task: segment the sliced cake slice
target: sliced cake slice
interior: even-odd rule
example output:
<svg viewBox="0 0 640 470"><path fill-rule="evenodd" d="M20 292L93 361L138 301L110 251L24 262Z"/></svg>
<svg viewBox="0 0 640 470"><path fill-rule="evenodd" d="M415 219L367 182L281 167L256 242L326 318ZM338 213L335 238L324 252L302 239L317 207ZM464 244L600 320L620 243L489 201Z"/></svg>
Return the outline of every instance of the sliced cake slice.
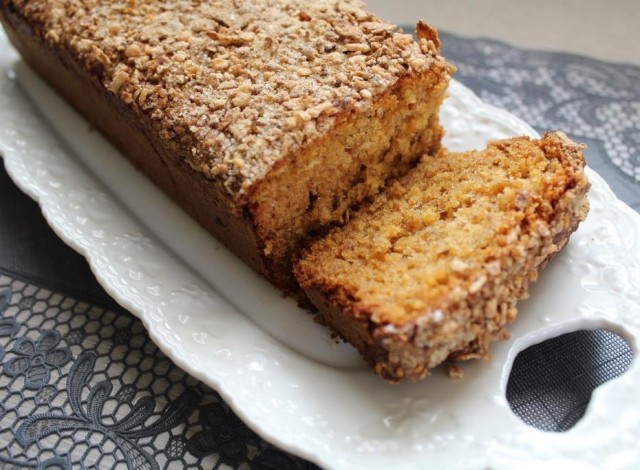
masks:
<svg viewBox="0 0 640 470"><path fill-rule="evenodd" d="M422 379L436 366L447 359L486 358L489 342L507 337L505 325L516 317L516 301L526 297L529 284L536 280L538 271L561 249L588 212L587 191L590 185L584 174L583 146L575 144L562 133L551 133L538 140L523 137L493 142L483 151L452 153L443 150L435 157L425 157L414 170L391 185L371 203L352 215L349 223L310 245L295 263L295 274L306 293L333 329L356 347L382 377L391 381Z"/></svg>

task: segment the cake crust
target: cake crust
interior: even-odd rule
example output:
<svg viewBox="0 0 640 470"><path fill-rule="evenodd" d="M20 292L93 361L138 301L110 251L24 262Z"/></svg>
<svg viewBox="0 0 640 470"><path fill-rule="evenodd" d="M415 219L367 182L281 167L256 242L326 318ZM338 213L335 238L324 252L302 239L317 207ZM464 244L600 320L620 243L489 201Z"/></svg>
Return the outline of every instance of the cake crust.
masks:
<svg viewBox="0 0 640 470"><path fill-rule="evenodd" d="M412 172L389 188L370 205L355 213L348 225L311 244L294 266L298 280L331 327L356 347L382 377L392 382L424 379L431 369L446 360L462 360L487 357L490 342L508 337L506 325L516 317L516 302L528 296L528 287L548 261L562 249L588 210L587 192L589 184L584 174L583 147L572 142L564 134L554 133L535 141L523 137L491 143L485 151L454 155L443 150L436 158L425 158Z"/></svg>
<svg viewBox="0 0 640 470"><path fill-rule="evenodd" d="M101 85L136 112L149 115L161 136L187 149L186 162L208 178L221 179L230 194L238 198L260 180L283 155L296 153L305 143L329 132L344 113L370 107L375 97L409 74L427 72L435 61L436 50L433 41L420 44L394 26L380 21L355 1L301 1L281 0L189 2L152 1L103 2L96 0L84 0L80 2L15 0L8 2L48 44L65 48L100 79Z"/></svg>
<svg viewBox="0 0 640 470"><path fill-rule="evenodd" d="M309 232L328 223L340 222L349 207L378 192L387 180L409 170L421 153L438 151L442 131L436 117L453 68L440 57L436 32L425 26L418 41L365 11L361 2L332 0L175 2L130 0L125 2L17 0L0 0L1 20L12 42L31 66L112 141L147 175L212 233L249 264L284 290L296 289L289 257ZM328 179L335 174L333 194L308 189L315 177ZM331 159L331 153L319 151L333 142L343 153ZM366 128L380 129L380 138L370 139ZM289 177L289 170L295 166L303 169ZM367 141L376 142L362 152Z"/></svg>

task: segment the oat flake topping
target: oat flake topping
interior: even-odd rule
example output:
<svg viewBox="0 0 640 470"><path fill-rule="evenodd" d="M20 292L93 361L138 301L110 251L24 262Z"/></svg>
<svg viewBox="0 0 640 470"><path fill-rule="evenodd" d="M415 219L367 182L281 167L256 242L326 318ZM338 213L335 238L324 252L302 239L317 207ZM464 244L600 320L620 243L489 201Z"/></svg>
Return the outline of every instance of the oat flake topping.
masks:
<svg viewBox="0 0 640 470"><path fill-rule="evenodd" d="M278 159L331 129L339 113L370 106L375 97L405 74L428 70L437 55L438 44L426 29L419 42L364 10L362 2L351 0L236 0L182 1L14 0L15 7L36 24L47 41L72 50L87 68L98 74L105 88L116 95L136 113L148 114L160 136L185 157L190 166L211 178L221 178L230 194L240 195L265 174Z"/></svg>

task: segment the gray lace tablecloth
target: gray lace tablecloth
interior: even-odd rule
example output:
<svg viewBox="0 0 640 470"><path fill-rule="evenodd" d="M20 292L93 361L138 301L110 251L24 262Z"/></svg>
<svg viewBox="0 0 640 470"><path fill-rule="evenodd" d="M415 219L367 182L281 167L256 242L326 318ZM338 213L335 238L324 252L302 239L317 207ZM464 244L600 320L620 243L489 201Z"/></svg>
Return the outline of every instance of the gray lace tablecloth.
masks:
<svg viewBox="0 0 640 470"><path fill-rule="evenodd" d="M302 469L316 466L280 450L259 438L230 411L218 394L174 366L149 339L140 322L113 302L95 281L83 258L64 245L48 228L36 204L23 195L0 168L0 467L29 468L113 467L149 469L162 468L239 468ZM606 179L621 200L640 211L640 67L611 64L573 55L526 51L491 40L462 38L442 32L443 54L459 67L456 78L474 90L483 100L511 111L541 131L561 129L588 146L587 162ZM517 360L506 392L513 410L527 422L547 431L563 431L581 417L594 387L623 372L632 360L630 346L609 331L576 332L523 352Z"/></svg>

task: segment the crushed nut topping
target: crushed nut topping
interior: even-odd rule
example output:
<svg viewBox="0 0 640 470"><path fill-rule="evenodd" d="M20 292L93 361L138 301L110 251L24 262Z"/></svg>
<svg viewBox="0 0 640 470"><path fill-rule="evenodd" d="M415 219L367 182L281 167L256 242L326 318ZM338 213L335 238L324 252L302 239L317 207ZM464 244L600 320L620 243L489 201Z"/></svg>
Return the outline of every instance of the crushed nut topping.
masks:
<svg viewBox="0 0 640 470"><path fill-rule="evenodd" d="M424 72L437 63L443 64L435 31L421 23L418 30L420 42L364 10L362 2L354 0L221 0L182 2L154 1L102 2L95 0L14 0L15 8L37 26L39 34L52 45L72 50L90 73L98 76L107 92L114 93L137 114L146 115L160 136L174 148L186 149L181 156L193 168L211 178L221 178L229 193L238 197L267 173L275 162L329 131L340 113L345 114L371 106L371 101L407 74Z"/></svg>

